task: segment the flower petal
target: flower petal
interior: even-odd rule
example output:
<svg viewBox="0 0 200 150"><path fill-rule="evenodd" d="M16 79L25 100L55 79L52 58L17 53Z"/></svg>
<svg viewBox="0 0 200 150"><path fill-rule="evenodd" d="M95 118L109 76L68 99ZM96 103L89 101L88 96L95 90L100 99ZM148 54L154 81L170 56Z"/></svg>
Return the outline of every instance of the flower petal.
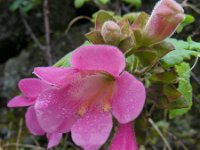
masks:
<svg viewBox="0 0 200 150"><path fill-rule="evenodd" d="M34 107L29 107L25 115L26 121L26 125L30 132L34 135L44 135L45 133L40 126L37 119L35 112Z"/></svg>
<svg viewBox="0 0 200 150"><path fill-rule="evenodd" d="M38 98L35 105L36 114L38 118L39 123L43 129L47 132L51 133L54 132L58 132L62 133L69 132L73 123L76 121L78 116L75 114L77 110L75 105L74 102L68 101L67 98L68 98L67 93L67 89L61 89L51 88L53 89L49 89L43 92Z"/></svg>
<svg viewBox="0 0 200 150"><path fill-rule="evenodd" d="M48 149L58 145L60 142L62 138L62 133L49 133L47 134L48 140Z"/></svg>
<svg viewBox="0 0 200 150"><path fill-rule="evenodd" d="M109 150L138 150L138 149L135 136L131 123L127 123L129 124L121 124L113 139L111 144L109 148Z"/></svg>
<svg viewBox="0 0 200 150"><path fill-rule="evenodd" d="M85 149L83 150L96 150L100 148L100 146L104 144L108 138L112 128L112 118L111 114L107 112L93 111L94 112L89 112L87 113L81 118L72 126L72 131L71 129L72 134L72 138L75 143L83 148Z"/></svg>
<svg viewBox="0 0 200 150"><path fill-rule="evenodd" d="M70 68L62 67L39 67L35 68L33 73L41 79L49 84L54 85L60 87L61 87L65 86L67 83L68 78L72 77L70 76L72 75L77 71L75 70Z"/></svg>
<svg viewBox="0 0 200 150"><path fill-rule="evenodd" d="M33 78L26 78L28 79L24 79L20 80L19 84L18 85L22 93L27 97L35 98L43 91L49 87L50 86L39 79Z"/></svg>
<svg viewBox="0 0 200 150"><path fill-rule="evenodd" d="M124 72L119 78L116 78L117 85L116 89L117 88L115 93L112 99L112 112L113 114L117 119L120 123L126 123L131 121L135 119L141 112L143 108L145 101L145 97L146 97L144 85L130 74L128 72Z"/></svg>
<svg viewBox="0 0 200 150"><path fill-rule="evenodd" d="M117 48L113 46L97 45L91 45L89 46L82 46L75 50L72 55L71 60L72 67L74 67L81 70L99 70L107 72L113 75L118 76L122 71L125 67L125 59L121 51Z"/></svg>
<svg viewBox="0 0 200 150"><path fill-rule="evenodd" d="M33 105L35 103L35 99L31 99L24 96L16 96L8 102L7 106L10 107L23 107Z"/></svg>

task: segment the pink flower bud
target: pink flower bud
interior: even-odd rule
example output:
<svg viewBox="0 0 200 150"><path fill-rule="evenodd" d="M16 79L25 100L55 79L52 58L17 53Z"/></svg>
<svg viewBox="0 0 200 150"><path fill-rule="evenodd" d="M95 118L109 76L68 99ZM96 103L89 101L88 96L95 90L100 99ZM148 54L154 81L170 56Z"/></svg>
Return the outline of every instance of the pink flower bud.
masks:
<svg viewBox="0 0 200 150"><path fill-rule="evenodd" d="M134 130L131 123L126 123L128 124L121 124L113 139L109 148L109 150L138 150L138 145L137 147L136 139L135 135Z"/></svg>
<svg viewBox="0 0 200 150"><path fill-rule="evenodd" d="M145 42L149 44L153 44L158 43L162 41L166 38L173 34L176 29L181 22L183 21L184 17L184 11L182 7L174 0L160 0L156 5L145 27L144 32L144 38Z"/></svg>
<svg viewBox="0 0 200 150"><path fill-rule="evenodd" d="M106 21L103 25L101 30L101 34L105 42L109 44L115 45L119 43L121 35L121 30L117 23L116 23L112 21Z"/></svg>

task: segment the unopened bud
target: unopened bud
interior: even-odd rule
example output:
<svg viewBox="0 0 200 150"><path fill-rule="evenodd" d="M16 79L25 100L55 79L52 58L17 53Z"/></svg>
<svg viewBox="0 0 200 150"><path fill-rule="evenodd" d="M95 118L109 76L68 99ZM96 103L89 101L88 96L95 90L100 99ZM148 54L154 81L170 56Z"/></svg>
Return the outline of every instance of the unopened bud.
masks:
<svg viewBox="0 0 200 150"><path fill-rule="evenodd" d="M117 23L116 23L112 21L106 21L103 25L101 30L101 34L105 42L109 44L115 45L119 44L121 35L121 30Z"/></svg>
<svg viewBox="0 0 200 150"><path fill-rule="evenodd" d="M182 7L174 0L160 0L156 5L145 27L144 32L144 39L147 41L144 41L151 44L155 44L158 43L162 41L166 38L172 35L180 23L183 21L184 17L184 11Z"/></svg>

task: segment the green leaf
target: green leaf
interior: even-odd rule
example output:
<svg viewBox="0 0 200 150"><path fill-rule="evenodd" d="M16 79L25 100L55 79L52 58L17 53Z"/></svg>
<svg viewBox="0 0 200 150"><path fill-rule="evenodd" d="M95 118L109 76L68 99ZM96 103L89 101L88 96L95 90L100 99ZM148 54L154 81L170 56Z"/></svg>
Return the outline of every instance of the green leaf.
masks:
<svg viewBox="0 0 200 150"><path fill-rule="evenodd" d="M68 67L72 66L70 64L70 59L73 51L71 52L70 52L63 57L59 60L52 66L57 67L62 67L63 66Z"/></svg>
<svg viewBox="0 0 200 150"><path fill-rule="evenodd" d="M153 74L150 78L151 82L158 83L163 83L167 84L174 83L176 81L177 77L174 73L170 72L163 72L161 73L157 73Z"/></svg>
<svg viewBox="0 0 200 150"><path fill-rule="evenodd" d="M33 7L40 5L42 2L42 0L32 0L32 3Z"/></svg>
<svg viewBox="0 0 200 150"><path fill-rule="evenodd" d="M110 0L98 0L102 5L106 5Z"/></svg>
<svg viewBox="0 0 200 150"><path fill-rule="evenodd" d="M183 49L185 50L189 50L200 51L200 42L196 42L191 39L191 37L189 37L188 36L187 41L179 40L172 38L167 39L167 41L174 45L175 49L183 50Z"/></svg>
<svg viewBox="0 0 200 150"><path fill-rule="evenodd" d="M142 2L141 0L124 0L125 2L134 6L139 7L141 6Z"/></svg>
<svg viewBox="0 0 200 150"><path fill-rule="evenodd" d="M82 44L85 45L92 45L92 43L88 41L86 41Z"/></svg>
<svg viewBox="0 0 200 150"><path fill-rule="evenodd" d="M160 62L163 67L166 68L172 67L178 64L179 64L185 60L187 60L191 58L191 56L193 56L197 57L199 54L198 52L189 50L174 50L170 52L162 58Z"/></svg>
<svg viewBox="0 0 200 150"><path fill-rule="evenodd" d="M59 60L52 66L57 67L64 67L62 66L66 67L70 67L71 66L70 61L73 51L70 52L63 57ZM86 41L81 45L90 45L92 44L88 41Z"/></svg>
<svg viewBox="0 0 200 150"><path fill-rule="evenodd" d="M182 64L178 65L175 66L177 74L178 74L179 78L179 84L178 89L181 93L182 94L182 98L176 101L177 104L186 103L187 105L187 107L186 108L174 109L170 109L169 112L169 116L170 118L174 118L178 116L182 115L186 113L191 109L192 105L192 87L190 83L190 67L188 63L180 63Z"/></svg>
<svg viewBox="0 0 200 150"><path fill-rule="evenodd" d="M63 66L68 67L70 67L71 66L70 61L73 51L69 53L65 56L65 63L64 61Z"/></svg>
<svg viewBox="0 0 200 150"><path fill-rule="evenodd" d="M165 86L164 84L163 90L163 94L167 96L168 100L171 102L176 100L182 96L181 92L178 90L177 89L173 84L166 84Z"/></svg>
<svg viewBox="0 0 200 150"><path fill-rule="evenodd" d="M24 13L25 14L32 9L33 6L31 2L27 1L23 1L20 8L23 14Z"/></svg>
<svg viewBox="0 0 200 150"><path fill-rule="evenodd" d="M156 52L157 50L158 57L161 58L174 49L175 49L173 45L169 42L163 41L163 42L153 45L153 50L154 48Z"/></svg>
<svg viewBox="0 0 200 150"><path fill-rule="evenodd" d="M22 14L25 15L32 9L40 4L41 4L42 0L31 0L33 1L27 0L14 0L12 4L10 5L9 9L12 11L16 11L18 8Z"/></svg>
<svg viewBox="0 0 200 150"><path fill-rule="evenodd" d="M194 22L195 20L195 19L192 15L188 14L185 14L185 19L184 20L180 25L177 30L178 34L179 33L183 30L184 27Z"/></svg>
<svg viewBox="0 0 200 150"><path fill-rule="evenodd" d="M14 11L16 11L20 6L22 2L22 0L17 0L13 1L13 3L9 6L9 10Z"/></svg>
<svg viewBox="0 0 200 150"><path fill-rule="evenodd" d="M189 37L188 36L187 41L189 45L189 49L193 50L200 51L200 42L197 42L193 41L191 37Z"/></svg>
<svg viewBox="0 0 200 150"><path fill-rule="evenodd" d="M74 4L75 8L81 8L84 4L86 1L84 0L74 0Z"/></svg>
<svg viewBox="0 0 200 150"><path fill-rule="evenodd" d="M181 40L178 40L173 38L169 38L165 41L169 42L174 45L175 49L184 50L188 49L189 47L189 43L185 41Z"/></svg>

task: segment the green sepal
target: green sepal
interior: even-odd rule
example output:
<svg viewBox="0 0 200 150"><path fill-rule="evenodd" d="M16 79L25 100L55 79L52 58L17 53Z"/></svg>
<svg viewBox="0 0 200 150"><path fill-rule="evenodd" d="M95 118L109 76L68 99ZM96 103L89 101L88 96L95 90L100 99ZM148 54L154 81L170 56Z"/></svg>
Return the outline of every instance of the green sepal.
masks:
<svg viewBox="0 0 200 150"><path fill-rule="evenodd" d="M130 72L135 72L136 68L137 69L139 61L137 57L133 55L130 55L130 56L126 58L126 70Z"/></svg>
<svg viewBox="0 0 200 150"><path fill-rule="evenodd" d="M116 22L115 18L108 12L103 10L99 10L101 11L97 12L97 14L95 22L95 30L100 30L102 27L104 23L105 22L109 20L111 20L115 22Z"/></svg>
<svg viewBox="0 0 200 150"><path fill-rule="evenodd" d="M105 43L101 34L100 31L92 31L90 32L85 34L85 36L88 40L94 44L105 44Z"/></svg>
<svg viewBox="0 0 200 150"><path fill-rule="evenodd" d="M124 19L119 22L118 23L118 24L121 28L121 33L122 35L121 40L123 40L131 36L133 32L132 32L128 19Z"/></svg>
<svg viewBox="0 0 200 150"><path fill-rule="evenodd" d="M143 48L138 49L138 51L134 52L134 55L138 57L142 65L145 67L151 66L157 62L157 57L158 59L157 54L158 53L150 48L146 47L141 47Z"/></svg>
<svg viewBox="0 0 200 150"><path fill-rule="evenodd" d="M131 24L132 30L139 30L137 29L143 30L148 20L149 16L147 13L143 12L141 12L136 18L132 25Z"/></svg>
<svg viewBox="0 0 200 150"><path fill-rule="evenodd" d="M133 47L134 47L135 43L132 37L129 37L125 39L120 42L119 46L118 46L121 51L122 49L122 53L123 51L125 54L125 52Z"/></svg>
<svg viewBox="0 0 200 150"><path fill-rule="evenodd" d="M135 42L136 46L134 49L135 49L139 48L142 44L142 40L143 36L142 30L138 29L136 30L134 30L132 36Z"/></svg>

